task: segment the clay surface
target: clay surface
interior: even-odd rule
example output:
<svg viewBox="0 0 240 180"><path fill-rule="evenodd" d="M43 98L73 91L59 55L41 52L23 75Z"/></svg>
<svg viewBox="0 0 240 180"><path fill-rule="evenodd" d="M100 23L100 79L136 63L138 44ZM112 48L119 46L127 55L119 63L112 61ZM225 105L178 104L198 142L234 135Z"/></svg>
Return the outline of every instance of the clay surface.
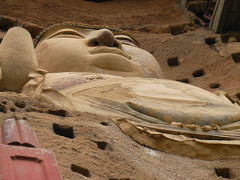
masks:
<svg viewBox="0 0 240 180"><path fill-rule="evenodd" d="M48 149L54 152L58 162L63 179L69 180L82 179L108 180L111 179L129 179L134 180L138 179L159 180L168 180L177 179L182 180L186 179L207 180L225 179L216 175L215 169L228 169L232 179L239 179L240 174L239 167L240 163L238 159L232 160L227 160L207 161L187 158L154 150L138 144L120 130L118 126L109 119L105 117L92 115L87 113L74 114L61 112L50 104L48 104L37 99L31 99L31 98L13 93L0 93L0 101L1 107L6 107L6 113L0 112L1 118L0 124L4 118L13 117L20 119L27 119L37 136L41 147ZM64 131L59 135L54 132L54 124L60 125L61 129L65 129L73 127L74 138L69 137ZM90 172L90 177L86 177L85 171L73 172L71 169L72 164Z"/></svg>

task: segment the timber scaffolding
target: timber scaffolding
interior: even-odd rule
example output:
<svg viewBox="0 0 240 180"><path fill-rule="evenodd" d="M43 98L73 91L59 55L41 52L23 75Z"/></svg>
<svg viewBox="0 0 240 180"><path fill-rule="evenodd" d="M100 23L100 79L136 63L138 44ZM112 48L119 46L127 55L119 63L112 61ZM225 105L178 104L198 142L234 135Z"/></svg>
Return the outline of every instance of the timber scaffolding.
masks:
<svg viewBox="0 0 240 180"><path fill-rule="evenodd" d="M228 31L240 31L240 0L179 0L180 5L182 8L186 8L191 11L195 13L199 19L201 25L205 26L209 26L209 27L213 32L218 33L222 33Z"/></svg>
<svg viewBox="0 0 240 180"><path fill-rule="evenodd" d="M208 0L207 3L206 11L205 11L203 15L204 17L205 18L209 20L209 23L211 21L214 11L217 1L218 0Z"/></svg>

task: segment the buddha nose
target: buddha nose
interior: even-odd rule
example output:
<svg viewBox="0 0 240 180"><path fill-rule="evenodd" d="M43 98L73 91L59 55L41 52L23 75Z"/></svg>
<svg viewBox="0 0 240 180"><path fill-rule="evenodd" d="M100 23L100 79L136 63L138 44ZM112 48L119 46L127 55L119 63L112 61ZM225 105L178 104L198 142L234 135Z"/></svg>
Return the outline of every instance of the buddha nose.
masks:
<svg viewBox="0 0 240 180"><path fill-rule="evenodd" d="M89 45L92 46L101 46L116 47L120 48L121 46L121 44L115 39L113 34L110 30L106 29L101 29L96 31L95 31L91 38L89 40Z"/></svg>

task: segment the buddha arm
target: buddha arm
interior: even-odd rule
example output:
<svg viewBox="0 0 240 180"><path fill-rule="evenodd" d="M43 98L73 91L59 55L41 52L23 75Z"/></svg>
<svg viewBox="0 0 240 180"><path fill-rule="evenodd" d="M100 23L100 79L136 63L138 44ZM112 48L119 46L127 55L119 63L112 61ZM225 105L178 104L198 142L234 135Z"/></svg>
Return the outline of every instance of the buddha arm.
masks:
<svg viewBox="0 0 240 180"><path fill-rule="evenodd" d="M20 92L23 86L27 83L30 78L28 77L29 73L37 70L38 68L35 52L31 36L28 31L20 27L15 27L10 29L4 37L1 43L0 48L0 91L11 91Z"/></svg>

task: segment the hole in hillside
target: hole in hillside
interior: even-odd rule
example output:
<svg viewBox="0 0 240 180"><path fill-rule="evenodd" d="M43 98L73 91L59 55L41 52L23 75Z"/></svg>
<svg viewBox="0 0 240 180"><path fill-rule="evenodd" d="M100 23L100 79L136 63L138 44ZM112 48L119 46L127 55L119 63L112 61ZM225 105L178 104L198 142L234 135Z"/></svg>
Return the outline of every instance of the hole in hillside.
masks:
<svg viewBox="0 0 240 180"><path fill-rule="evenodd" d="M170 32L172 35L176 35L183 34L185 32L185 28L184 25L172 25L174 26L170 26Z"/></svg>
<svg viewBox="0 0 240 180"><path fill-rule="evenodd" d="M15 101L15 106L19 108L25 108L25 106L26 106L24 101L17 101L16 103Z"/></svg>
<svg viewBox="0 0 240 180"><path fill-rule="evenodd" d="M240 63L240 53L234 53L236 54L232 54L232 59L233 59L235 63Z"/></svg>
<svg viewBox="0 0 240 180"><path fill-rule="evenodd" d="M180 79L175 81L177 81L185 83L190 83L189 79L185 78L187 79Z"/></svg>
<svg viewBox="0 0 240 180"><path fill-rule="evenodd" d="M213 89L219 88L220 86L220 84L218 83L211 83L209 87Z"/></svg>
<svg viewBox="0 0 240 180"><path fill-rule="evenodd" d="M230 169L228 168L215 168L215 172L218 177L221 177L231 179Z"/></svg>
<svg viewBox="0 0 240 180"><path fill-rule="evenodd" d="M150 51L151 54L154 54L155 51Z"/></svg>
<svg viewBox="0 0 240 180"><path fill-rule="evenodd" d="M54 123L53 126L53 131L58 135L66 137L72 139L75 137L74 134L74 132L73 127L65 126L57 124Z"/></svg>
<svg viewBox="0 0 240 180"><path fill-rule="evenodd" d="M67 116L67 112L64 110L48 110L48 113L54 115L58 116L65 117Z"/></svg>
<svg viewBox="0 0 240 180"><path fill-rule="evenodd" d="M2 104L6 105L7 103L7 101L2 101Z"/></svg>
<svg viewBox="0 0 240 180"><path fill-rule="evenodd" d="M200 70L197 70L192 73L193 77L200 77L205 75L205 73L203 69L198 69Z"/></svg>
<svg viewBox="0 0 240 180"><path fill-rule="evenodd" d="M172 57L174 58L168 58L167 60L168 66L172 67L175 66L179 66L180 64L180 63L177 57Z"/></svg>
<svg viewBox="0 0 240 180"><path fill-rule="evenodd" d="M8 112L7 111L6 107L0 104L0 112L4 113Z"/></svg>
<svg viewBox="0 0 240 180"><path fill-rule="evenodd" d="M10 109L11 112L15 112L17 110L13 107L11 108Z"/></svg>
<svg viewBox="0 0 240 180"><path fill-rule="evenodd" d="M99 149L103 150L107 150L106 149L108 145L108 143L103 141L97 141L96 143Z"/></svg>
<svg viewBox="0 0 240 180"><path fill-rule="evenodd" d="M209 37L204 39L206 44L210 46L215 44L216 42L216 38L212 37Z"/></svg>
<svg viewBox="0 0 240 180"><path fill-rule="evenodd" d="M237 93L236 96L240 101L240 93Z"/></svg>
<svg viewBox="0 0 240 180"><path fill-rule="evenodd" d="M88 169L78 166L74 164L71 165L71 170L74 172L78 173L86 177L91 177L91 175Z"/></svg>
<svg viewBox="0 0 240 180"><path fill-rule="evenodd" d="M100 123L101 125L105 126L109 126L109 122L104 121Z"/></svg>
<svg viewBox="0 0 240 180"><path fill-rule="evenodd" d="M2 42L2 38L0 38L0 44Z"/></svg>

